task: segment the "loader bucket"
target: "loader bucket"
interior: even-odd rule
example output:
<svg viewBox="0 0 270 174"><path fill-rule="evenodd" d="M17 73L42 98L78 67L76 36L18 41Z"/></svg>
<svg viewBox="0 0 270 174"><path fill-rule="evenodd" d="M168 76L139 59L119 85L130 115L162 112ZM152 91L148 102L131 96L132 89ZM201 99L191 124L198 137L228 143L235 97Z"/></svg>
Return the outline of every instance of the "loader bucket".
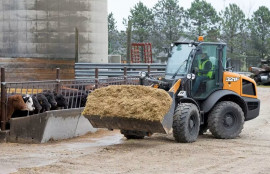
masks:
<svg viewBox="0 0 270 174"><path fill-rule="evenodd" d="M102 128L115 129L119 129L137 131L144 131L150 133L169 133L172 128L174 109L175 111L175 103L174 94L173 92L169 92L170 96L172 97L173 101L168 112L167 113L164 117L162 121L156 121L142 120L133 118L115 117L103 117L96 115L84 115L90 122L94 128Z"/></svg>

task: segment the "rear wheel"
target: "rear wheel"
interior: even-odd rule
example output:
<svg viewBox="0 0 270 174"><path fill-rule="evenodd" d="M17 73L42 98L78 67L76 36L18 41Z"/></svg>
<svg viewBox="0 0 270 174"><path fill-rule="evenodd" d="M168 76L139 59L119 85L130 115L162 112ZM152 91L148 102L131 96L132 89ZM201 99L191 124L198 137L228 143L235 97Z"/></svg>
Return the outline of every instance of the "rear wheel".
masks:
<svg viewBox="0 0 270 174"><path fill-rule="evenodd" d="M210 131L216 138L227 139L231 139L237 137L241 132L243 128L244 122L244 114L240 106L237 104L233 102L229 101L223 101L219 103L218 103L212 110L209 115L208 122L208 126L210 130Z"/></svg>
<svg viewBox="0 0 270 174"><path fill-rule="evenodd" d="M197 105L195 105L191 103L181 103L177 106L173 119L173 135L176 141L179 142L188 143L196 141L197 137L198 137L200 125L200 117L199 112L196 106Z"/></svg>
<svg viewBox="0 0 270 174"><path fill-rule="evenodd" d="M147 134L146 132L140 131L123 130L120 131L122 135L123 134L127 139L143 139Z"/></svg>

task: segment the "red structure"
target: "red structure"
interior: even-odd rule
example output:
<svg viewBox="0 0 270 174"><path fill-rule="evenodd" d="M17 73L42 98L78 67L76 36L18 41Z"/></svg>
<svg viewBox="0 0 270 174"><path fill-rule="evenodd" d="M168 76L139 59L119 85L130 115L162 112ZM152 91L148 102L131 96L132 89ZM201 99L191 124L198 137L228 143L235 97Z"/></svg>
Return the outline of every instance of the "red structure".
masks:
<svg viewBox="0 0 270 174"><path fill-rule="evenodd" d="M152 47L151 43L132 43L131 48L131 63L152 63Z"/></svg>

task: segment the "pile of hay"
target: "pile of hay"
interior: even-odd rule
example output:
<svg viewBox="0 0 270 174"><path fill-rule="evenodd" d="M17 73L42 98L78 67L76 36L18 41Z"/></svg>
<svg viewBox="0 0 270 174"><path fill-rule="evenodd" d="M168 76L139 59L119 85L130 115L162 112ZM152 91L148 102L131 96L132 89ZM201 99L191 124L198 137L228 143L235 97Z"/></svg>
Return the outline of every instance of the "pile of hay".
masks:
<svg viewBox="0 0 270 174"><path fill-rule="evenodd" d="M85 115L98 115L102 117L119 117L134 118L143 120L158 121L162 121L164 116L169 110L172 102L172 98L170 96L167 92L163 90L145 86L121 85L115 85L102 88L98 89L93 92L88 96L86 106L82 114Z"/></svg>

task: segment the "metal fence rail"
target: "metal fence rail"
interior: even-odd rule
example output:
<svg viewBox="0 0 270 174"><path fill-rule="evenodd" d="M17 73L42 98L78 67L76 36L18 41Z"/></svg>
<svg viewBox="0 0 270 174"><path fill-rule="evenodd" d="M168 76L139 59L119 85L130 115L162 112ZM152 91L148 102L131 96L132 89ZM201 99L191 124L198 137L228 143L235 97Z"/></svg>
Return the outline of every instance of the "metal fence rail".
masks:
<svg viewBox="0 0 270 174"><path fill-rule="evenodd" d="M99 76L112 77L121 76L125 75L134 76L138 75L140 71L145 71L152 75L163 74L165 73L166 65L167 64L147 64L143 63L133 64L123 64L115 63L105 64L85 63L75 63L75 78L78 79L83 79L91 77L94 77L96 73L96 69L98 69L98 72Z"/></svg>

